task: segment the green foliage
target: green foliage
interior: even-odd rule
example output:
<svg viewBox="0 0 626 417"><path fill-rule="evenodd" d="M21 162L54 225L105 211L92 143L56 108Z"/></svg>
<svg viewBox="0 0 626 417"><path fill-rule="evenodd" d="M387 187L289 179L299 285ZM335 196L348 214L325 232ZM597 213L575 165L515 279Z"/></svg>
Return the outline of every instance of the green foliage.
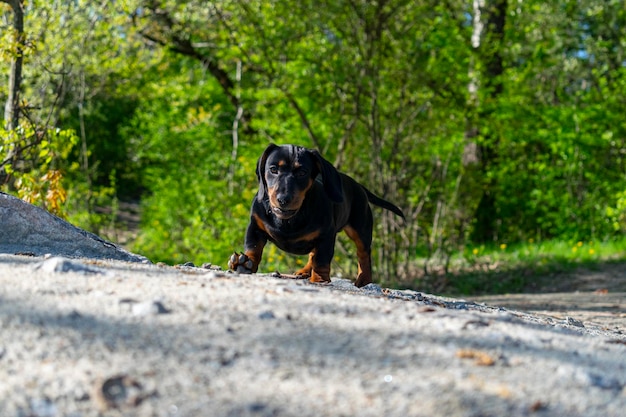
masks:
<svg viewBox="0 0 626 417"><path fill-rule="evenodd" d="M67 197L67 192L62 181L65 170L62 166L62 161L67 159L70 152L77 143L78 139L73 131L56 129L39 130L35 126L24 124L12 131L0 130L0 137L2 141L0 145L0 166L5 182L0 189L5 192L15 189L19 198L44 208L60 217L66 217L65 204Z"/></svg>
<svg viewBox="0 0 626 417"><path fill-rule="evenodd" d="M616 193L617 198L614 207L606 207L605 211L606 215L606 219L610 226L615 232L619 232L626 233L626 191Z"/></svg>
<svg viewBox="0 0 626 417"><path fill-rule="evenodd" d="M183 60L179 62L169 57L144 76L161 80L144 91L146 95L123 134L127 141L141 141L142 146L134 156L143 168L141 187L147 191L142 203L142 229L132 249L150 255L152 260L173 263L192 261L196 263L211 262L223 264L234 249L242 246L242 236L247 224L249 205L254 193L254 168L259 150L242 150L235 162L224 156L230 153L231 137L225 125L230 115L225 109L226 104L217 91L218 87L212 79L206 77L199 63Z"/></svg>
<svg viewBox="0 0 626 417"><path fill-rule="evenodd" d="M3 189L42 196L51 188L67 190L66 211L72 221L97 233L114 227L120 200L141 200L142 222L131 248L156 261L225 264L229 253L242 248L249 207L256 189L255 162L268 142L298 144L319 149L327 158L376 193L400 205L408 217L406 224L375 208L374 266L379 277L393 283L410 282L424 270L453 270L456 257L464 252L467 262L481 264L473 249L506 246L529 241L600 242L620 239L626 231L626 128L623 115L626 88L625 51L626 12L621 1L487 2L479 21L471 2L399 1L227 1L212 3L195 0L92 2L28 1L22 115L31 132L5 134L2 151L25 148L4 170L15 177ZM287 257L269 245L262 270L289 270L303 259ZM352 243L340 238L334 270L353 274ZM7 8L1 8L2 55L11 58L12 45ZM56 133L55 125L74 133L34 141L36 129ZM0 100L6 96L8 62L0 61ZM498 29L495 18L504 16L504 28ZM507 4L502 16L492 12ZM63 172L63 181L49 172ZM512 256L501 261L516 263Z"/></svg>

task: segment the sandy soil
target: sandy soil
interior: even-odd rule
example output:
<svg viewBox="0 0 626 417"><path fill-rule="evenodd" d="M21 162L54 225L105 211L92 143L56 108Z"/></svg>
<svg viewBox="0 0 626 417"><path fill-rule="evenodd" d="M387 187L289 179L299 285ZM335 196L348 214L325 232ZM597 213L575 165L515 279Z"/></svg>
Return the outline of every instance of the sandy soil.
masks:
<svg viewBox="0 0 626 417"><path fill-rule="evenodd" d="M572 308L561 316L545 309L539 314L468 301L441 298L413 291L386 290L373 284L358 290L348 280L334 279L331 285L319 286L302 281L263 276L244 276L190 267L177 268L119 262L0 255L0 416L436 416L622 416L626 406L626 336L622 317L612 317L614 324L577 319ZM615 301L623 308L623 298Z"/></svg>

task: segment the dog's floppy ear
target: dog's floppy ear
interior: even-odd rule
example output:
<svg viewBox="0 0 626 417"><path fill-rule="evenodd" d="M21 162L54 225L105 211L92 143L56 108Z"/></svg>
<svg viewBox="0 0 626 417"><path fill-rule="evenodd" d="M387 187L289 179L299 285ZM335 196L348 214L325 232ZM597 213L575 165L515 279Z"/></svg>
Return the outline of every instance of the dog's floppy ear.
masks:
<svg viewBox="0 0 626 417"><path fill-rule="evenodd" d="M257 194L257 198L260 202L263 200L266 194L267 185L265 178L265 167L266 161L271 152L272 152L279 147L274 144L270 144L265 150L257 162L256 172L259 184L259 190Z"/></svg>
<svg viewBox="0 0 626 417"><path fill-rule="evenodd" d="M341 177L339 173L334 166L320 155L318 151L312 150L311 153L313 156L322 178L324 189L326 193L333 202L340 203L344 201Z"/></svg>

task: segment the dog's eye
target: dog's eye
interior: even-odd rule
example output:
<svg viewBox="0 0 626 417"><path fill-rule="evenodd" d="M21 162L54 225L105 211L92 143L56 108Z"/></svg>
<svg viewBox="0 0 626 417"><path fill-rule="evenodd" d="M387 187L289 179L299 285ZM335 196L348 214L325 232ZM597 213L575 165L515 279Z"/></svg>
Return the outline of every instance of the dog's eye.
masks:
<svg viewBox="0 0 626 417"><path fill-rule="evenodd" d="M270 166L269 168L269 172L272 174L278 174L278 168L274 166Z"/></svg>
<svg viewBox="0 0 626 417"><path fill-rule="evenodd" d="M294 175L297 177L304 177L308 174L306 170L302 168L295 170Z"/></svg>

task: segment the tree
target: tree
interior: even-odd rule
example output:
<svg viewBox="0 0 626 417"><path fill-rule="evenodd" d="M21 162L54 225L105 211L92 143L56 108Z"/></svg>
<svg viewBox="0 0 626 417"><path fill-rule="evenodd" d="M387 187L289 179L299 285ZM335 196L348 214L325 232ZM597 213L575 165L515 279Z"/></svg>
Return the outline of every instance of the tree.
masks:
<svg viewBox="0 0 626 417"><path fill-rule="evenodd" d="M487 242L497 240L497 208L496 201L497 186L493 177L488 174L498 163L499 137L488 129L489 119L497 109L497 102L503 90L503 79L504 67L502 53L505 43L505 27L507 12L507 0L473 0L473 21L472 46L475 52L474 57L474 68L469 71L480 75L475 75L470 85L470 92L477 107L477 115L470 128L471 136L480 138L476 151L480 165L480 174L483 179L482 184L481 196L474 215L475 222L472 239L478 242Z"/></svg>
<svg viewBox="0 0 626 417"><path fill-rule="evenodd" d="M10 70L7 100L6 100L4 116L5 124L5 130L10 131L16 129L19 122L20 112L19 107L20 105L19 100L22 76L23 57L25 37L24 30L24 5L23 0L0 0L11 7L13 14L13 38L11 43L13 47Z"/></svg>

